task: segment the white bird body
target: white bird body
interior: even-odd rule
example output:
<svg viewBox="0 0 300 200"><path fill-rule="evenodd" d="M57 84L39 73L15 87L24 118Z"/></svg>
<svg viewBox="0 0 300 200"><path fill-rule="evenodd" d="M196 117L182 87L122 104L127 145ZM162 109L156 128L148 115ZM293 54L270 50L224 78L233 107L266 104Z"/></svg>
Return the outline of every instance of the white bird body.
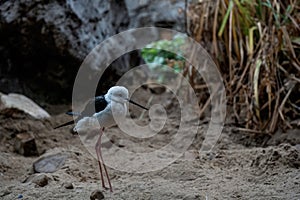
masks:
<svg viewBox="0 0 300 200"><path fill-rule="evenodd" d="M129 95L128 91L125 87L119 86L114 86L108 90L107 94L103 96L99 96L89 101L89 102L81 113L70 112L66 114L74 115L79 116L75 120L68 122L55 128L58 128L72 124L76 123L74 130L78 132L85 131L89 131L93 129L101 127L99 137L95 147L98 160L101 178L103 188L106 188L103 177L103 174L101 164L102 164L108 180L110 191L112 191L112 187L110 181L105 164L104 163L101 152L101 137L103 133L105 128L112 127L110 126L116 125L116 122L125 118L127 113L127 106L128 102L136 105L144 109L148 110L148 109L136 103L129 99Z"/></svg>
<svg viewBox="0 0 300 200"><path fill-rule="evenodd" d="M105 127L106 128L116 125L116 121L115 118L125 118L127 113L127 107L126 103L114 102L113 100L112 102L108 104L106 108L102 111L93 115L98 121L101 127Z"/></svg>
<svg viewBox="0 0 300 200"><path fill-rule="evenodd" d="M127 105L129 97L128 96L128 91L125 87L117 86L116 86L111 88L105 96L105 99L107 103L107 105L104 110L94 114L93 117L96 117L101 127L106 128L116 125L116 121L115 118L121 119L126 117L127 111Z"/></svg>

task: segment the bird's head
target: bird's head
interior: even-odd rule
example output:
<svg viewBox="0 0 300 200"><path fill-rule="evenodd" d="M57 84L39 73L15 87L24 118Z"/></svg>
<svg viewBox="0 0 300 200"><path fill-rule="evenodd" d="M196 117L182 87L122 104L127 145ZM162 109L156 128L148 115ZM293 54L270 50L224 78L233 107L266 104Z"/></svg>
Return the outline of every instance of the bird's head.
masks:
<svg viewBox="0 0 300 200"><path fill-rule="evenodd" d="M113 101L121 103L125 103L128 102L129 96L128 98L129 94L128 91L125 87L119 86L115 86L110 88L105 96L106 100L109 101Z"/></svg>
<svg viewBox="0 0 300 200"><path fill-rule="evenodd" d="M105 99L110 102L111 101L113 101L121 103L126 103L128 102L140 107L146 110L148 110L148 109L133 101L129 99L129 93L127 89L125 87L121 86L115 86L110 88L105 96Z"/></svg>

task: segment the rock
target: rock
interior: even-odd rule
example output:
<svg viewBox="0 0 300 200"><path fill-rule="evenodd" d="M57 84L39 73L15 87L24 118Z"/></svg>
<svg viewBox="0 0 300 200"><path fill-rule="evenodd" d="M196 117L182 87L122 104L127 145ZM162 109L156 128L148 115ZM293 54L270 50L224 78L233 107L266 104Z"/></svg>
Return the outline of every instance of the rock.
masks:
<svg viewBox="0 0 300 200"><path fill-rule="evenodd" d="M89 0L85 1L71 0L36 1L20 0L13 1L0 1L0 33L2 37L7 39L0 41L0 90L7 92L14 92L23 93L36 100L47 98L47 102L61 102L62 98L67 99L71 99L74 80L81 62L94 47L107 38L127 29L146 26L158 26L175 29L184 32L185 26L184 1L176 0L153 0L131 1L127 0L111 1L101 0L97 1ZM133 66L139 65L142 61L138 52L126 54L113 63L108 73L109 76L101 89L104 90L111 86L108 81L117 81L121 75Z"/></svg>
<svg viewBox="0 0 300 200"><path fill-rule="evenodd" d="M184 12L185 6L185 1L175 0L163 0L165 1L157 0L147 0L137 1L125 0L127 9L128 10L128 14L130 18L130 28L144 27L149 26L154 26L168 28L183 32L185 31L185 16Z"/></svg>
<svg viewBox="0 0 300 200"><path fill-rule="evenodd" d="M1 190L0 197L3 197L8 195L12 193L12 191L10 189L6 188L2 191Z"/></svg>
<svg viewBox="0 0 300 200"><path fill-rule="evenodd" d="M91 193L90 198L90 200L99 200L104 199L104 195L101 191L97 189L98 190L95 190Z"/></svg>
<svg viewBox="0 0 300 200"><path fill-rule="evenodd" d="M15 146L14 144L15 151L22 155L27 156L33 156L38 155L37 147L35 142L35 138L34 138L33 134L27 133L20 133L16 135Z"/></svg>
<svg viewBox="0 0 300 200"><path fill-rule="evenodd" d="M1 57L0 66L0 90L7 92L16 91L24 93L29 96L41 99L47 98L48 101L54 101L61 97L67 99L71 99L73 82L81 62L88 53L98 44L106 38L128 28L129 19L124 1L95 1L91 0L83 1L69 0L39 1L17 0L15 1L6 1L0 3L0 32L7 41L1 40L0 45L0 53ZM15 86L7 91L9 85Z"/></svg>
<svg viewBox="0 0 300 200"><path fill-rule="evenodd" d="M63 184L64 188L69 189L74 189L74 186L72 182L66 182Z"/></svg>
<svg viewBox="0 0 300 200"><path fill-rule="evenodd" d="M55 154L54 154L43 156L33 163L33 167L35 172L42 173L52 173L56 171L61 168L64 164L66 160L67 156L65 154L61 153L57 153Z"/></svg>
<svg viewBox="0 0 300 200"><path fill-rule="evenodd" d="M41 187L43 187L47 185L48 183L49 177L44 174L37 174L39 175L35 175L31 180L31 182Z"/></svg>
<svg viewBox="0 0 300 200"><path fill-rule="evenodd" d="M206 196L201 195L201 196L197 194L188 194L187 196L182 199L185 200L189 200L204 199L208 199L208 197Z"/></svg>
<svg viewBox="0 0 300 200"><path fill-rule="evenodd" d="M25 96L24 95L11 93L11 94L6 95L2 94L0 96L0 112L6 114L11 115L17 110L25 113L37 119L51 118L50 117L50 115L43 109L30 99Z"/></svg>

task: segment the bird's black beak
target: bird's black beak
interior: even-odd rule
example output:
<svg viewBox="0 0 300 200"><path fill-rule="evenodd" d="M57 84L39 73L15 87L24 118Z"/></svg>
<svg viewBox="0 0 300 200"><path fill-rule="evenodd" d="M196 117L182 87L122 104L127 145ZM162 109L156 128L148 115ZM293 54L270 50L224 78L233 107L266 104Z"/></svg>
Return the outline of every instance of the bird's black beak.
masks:
<svg viewBox="0 0 300 200"><path fill-rule="evenodd" d="M131 103L137 106L146 110L150 110L149 109L133 101L129 99L128 98L129 103Z"/></svg>

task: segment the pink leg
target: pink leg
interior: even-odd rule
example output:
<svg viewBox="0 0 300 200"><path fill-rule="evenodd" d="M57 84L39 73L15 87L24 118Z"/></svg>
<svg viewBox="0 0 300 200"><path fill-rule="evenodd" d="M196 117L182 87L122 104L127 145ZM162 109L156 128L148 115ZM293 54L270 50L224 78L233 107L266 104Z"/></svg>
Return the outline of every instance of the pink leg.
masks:
<svg viewBox="0 0 300 200"><path fill-rule="evenodd" d="M107 180L109 185L110 191L111 192L113 192L112 187L109 176L107 171L106 166L103 159L101 149L100 151L100 157L102 161L105 173L106 173Z"/></svg>
<svg viewBox="0 0 300 200"><path fill-rule="evenodd" d="M102 162L104 170L106 174L107 179L109 186L111 192L113 192L112 187L109 176L107 170L106 166L103 159L101 149L101 138L104 132L104 128L102 128L102 131L101 129L100 134L98 140L96 144L96 150L98 161L101 177L102 183L102 187L106 189L108 189L105 185L104 180L101 164Z"/></svg>
<svg viewBox="0 0 300 200"><path fill-rule="evenodd" d="M103 134L103 130L101 128L100 133L100 134L95 147L96 152L97 156L97 160L99 165L100 173L102 185L103 188L108 189L105 185L103 174L100 158L101 152L101 138Z"/></svg>

